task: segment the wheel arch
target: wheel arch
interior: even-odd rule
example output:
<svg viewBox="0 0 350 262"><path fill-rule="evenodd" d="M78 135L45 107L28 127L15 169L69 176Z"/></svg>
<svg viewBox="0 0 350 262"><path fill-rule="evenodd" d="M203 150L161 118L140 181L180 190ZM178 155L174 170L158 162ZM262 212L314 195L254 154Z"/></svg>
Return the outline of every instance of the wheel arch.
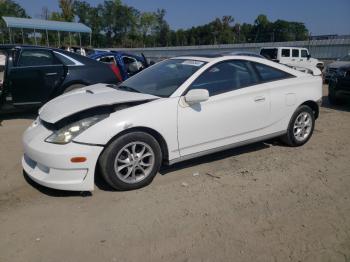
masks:
<svg viewBox="0 0 350 262"><path fill-rule="evenodd" d="M55 90L51 96L51 100L52 99L58 96L63 94L67 88L68 88L74 85L82 85L86 86L90 85L90 84L82 80L73 80L75 81L70 81L66 83L63 83L60 87Z"/></svg>
<svg viewBox="0 0 350 262"><path fill-rule="evenodd" d="M89 83L83 80L76 80L68 82L63 85L62 86L61 91L63 92L68 88L75 85L82 85L86 86L90 85Z"/></svg>
<svg viewBox="0 0 350 262"><path fill-rule="evenodd" d="M306 101L299 106L301 106L305 105L311 108L314 113L315 118L316 120L319 116L319 106L317 102L311 100L307 100L309 101Z"/></svg>
<svg viewBox="0 0 350 262"><path fill-rule="evenodd" d="M159 144L161 149L162 155L162 162L167 162L169 158L169 155L168 146L163 136L157 131L153 129L148 127L144 127L140 126L141 127L134 127L124 130L109 140L107 144L106 143L105 148L118 138L126 134L132 133L135 132L143 132L148 134L155 138L156 140Z"/></svg>

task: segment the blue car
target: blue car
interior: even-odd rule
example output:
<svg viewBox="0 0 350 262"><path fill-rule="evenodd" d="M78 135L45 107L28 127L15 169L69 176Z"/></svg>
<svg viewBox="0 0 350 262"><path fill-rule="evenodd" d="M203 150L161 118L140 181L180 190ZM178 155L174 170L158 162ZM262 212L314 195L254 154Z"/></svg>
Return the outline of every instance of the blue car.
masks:
<svg viewBox="0 0 350 262"><path fill-rule="evenodd" d="M119 75L120 81L123 81L127 79L131 76L141 71L145 68L149 66L147 59L143 56L137 56L132 54L116 51L94 51L96 52L88 57L98 61L108 64L112 65L112 69L115 74Z"/></svg>

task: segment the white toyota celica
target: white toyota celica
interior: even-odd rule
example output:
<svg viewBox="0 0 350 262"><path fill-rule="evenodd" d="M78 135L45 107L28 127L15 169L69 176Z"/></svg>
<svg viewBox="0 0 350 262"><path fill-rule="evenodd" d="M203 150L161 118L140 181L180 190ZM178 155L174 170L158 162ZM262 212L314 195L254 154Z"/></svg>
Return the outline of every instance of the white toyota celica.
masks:
<svg viewBox="0 0 350 262"><path fill-rule="evenodd" d="M241 145L280 136L289 146L300 146L306 143L312 135L319 112L319 106L322 96L322 80L317 69L311 74L303 73L262 58L248 56L187 56L170 59L154 65L116 86L100 84L87 87L63 95L49 102L39 110L39 116L25 132L23 138L24 145L23 168L31 179L42 185L56 189L80 191L92 191L94 187L95 169L100 168L104 180L114 188L120 190L136 189L147 185L152 181L162 164L170 164Z"/></svg>

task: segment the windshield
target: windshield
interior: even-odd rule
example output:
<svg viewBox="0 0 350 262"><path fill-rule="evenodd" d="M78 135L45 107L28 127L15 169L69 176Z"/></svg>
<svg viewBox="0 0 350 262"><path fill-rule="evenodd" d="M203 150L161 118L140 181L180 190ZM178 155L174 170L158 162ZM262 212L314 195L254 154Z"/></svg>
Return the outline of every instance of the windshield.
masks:
<svg viewBox="0 0 350 262"><path fill-rule="evenodd" d="M117 88L123 90L142 93L149 94L162 97L168 97L172 95L186 80L198 70L206 64L206 62L188 59L171 59L156 64L148 69L137 74L120 84Z"/></svg>

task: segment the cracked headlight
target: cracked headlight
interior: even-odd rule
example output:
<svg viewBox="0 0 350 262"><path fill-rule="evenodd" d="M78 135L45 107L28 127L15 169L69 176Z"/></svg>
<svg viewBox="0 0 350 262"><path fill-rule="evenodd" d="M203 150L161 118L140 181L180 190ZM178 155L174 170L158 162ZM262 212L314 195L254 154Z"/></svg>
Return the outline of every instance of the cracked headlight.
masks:
<svg viewBox="0 0 350 262"><path fill-rule="evenodd" d="M93 125L108 117L109 115L110 114L105 114L103 115L99 115L90 117L77 121L66 126L56 131L48 137L47 137L45 141L50 143L61 144L66 144L70 142L77 136Z"/></svg>

